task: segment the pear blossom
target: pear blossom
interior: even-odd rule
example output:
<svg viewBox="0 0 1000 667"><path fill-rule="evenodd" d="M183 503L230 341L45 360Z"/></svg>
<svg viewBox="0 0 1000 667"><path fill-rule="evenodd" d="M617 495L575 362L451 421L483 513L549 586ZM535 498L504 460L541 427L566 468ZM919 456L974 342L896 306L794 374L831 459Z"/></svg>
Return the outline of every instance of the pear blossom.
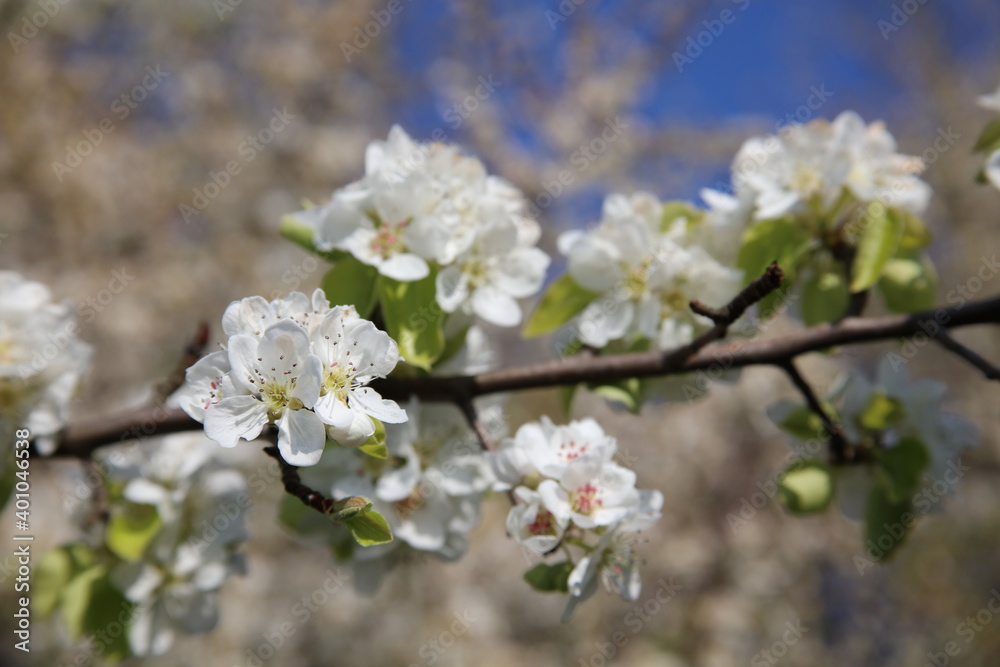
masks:
<svg viewBox="0 0 1000 667"><path fill-rule="evenodd" d="M723 306L742 287L742 273L720 263L698 244L690 221L684 217L663 221L663 205L650 193L637 193L629 197L618 194L606 198L601 222L591 231L572 230L560 236L559 249L567 256L568 272L578 285L599 295L575 320L574 332L583 343L601 349L617 339L629 344L639 341L649 341L664 350L689 343L699 330L711 325L711 321L692 312L688 304L695 299Z"/></svg>
<svg viewBox="0 0 1000 667"><path fill-rule="evenodd" d="M126 482L121 502L155 507L162 525L148 543L139 559L119 562L111 568L111 580L137 608L128 632L130 649L137 655L161 655L169 650L177 634L194 634L208 632L218 623L218 593L227 577L245 572L244 559L236 550L247 537L244 514L234 514L222 507L238 507L237 500L248 492L243 476L212 457L209 441L202 436L184 434L132 446L122 451L99 455L107 459L109 478ZM226 520L220 529L218 518L224 511Z"/></svg>
<svg viewBox="0 0 1000 667"><path fill-rule="evenodd" d="M205 431L209 437L225 447L234 447L240 438L252 440L258 437L269 422L278 425L278 447L284 459L294 465L314 465L319 459L326 441L324 423L312 409L319 399L322 374L320 358L310 351L309 337L303 329L291 320L281 320L267 327L259 340L247 334L237 334L229 339L228 355L232 371L228 374L237 393L223 398L205 411Z"/></svg>
<svg viewBox="0 0 1000 667"><path fill-rule="evenodd" d="M925 166L920 158L899 153L894 139L881 122L867 124L853 111L844 111L832 122L823 119L785 126L777 136L752 138L744 143L732 162L733 194L728 194L715 190L703 190L701 194L709 208L705 229L707 246L723 249L727 246L732 249L727 261L733 261L744 231L755 222L796 215L803 225L818 232L821 225L842 220L865 204L876 201L920 215L926 211L931 190L919 176Z"/></svg>
<svg viewBox="0 0 1000 667"><path fill-rule="evenodd" d="M529 552L546 555L563 545L574 545L585 550L585 554L574 566L567 582L569 596L562 621L568 620L577 605L595 593L599 574L609 589L618 592L626 600L636 600L641 586L632 545L633 535L652 526L661 516L663 496L659 491L636 489L636 474L615 462L617 442L605 433L596 421L587 419L559 426L544 416L539 422L522 425L513 438L505 439L490 458L496 477L496 490L513 489L511 494L515 503L507 515L507 533Z"/></svg>
<svg viewBox="0 0 1000 667"><path fill-rule="evenodd" d="M389 336L359 316L354 306L331 307L322 290L318 289L310 296L297 292L269 302L261 297L250 297L231 303L223 317L223 331L229 336L226 349L210 353L186 370L186 383L167 401L182 408L193 418L205 424L206 435L225 447L234 447L240 439L257 439L268 424L277 425L279 451L286 461L299 467L317 464L328 438L345 445L360 445L375 433L377 421L396 423L406 421L406 415L395 402L382 399L368 383L391 372L399 360L398 346Z"/></svg>
<svg viewBox="0 0 1000 667"><path fill-rule="evenodd" d="M568 621L579 604L591 597L598 589L598 576L608 591L616 593L625 601L637 600L641 591L641 582L638 570L638 563L632 546L634 540L631 534L615 528L604 533L594 550L579 561L570 574L568 582L569 596L561 619L564 623Z"/></svg>
<svg viewBox="0 0 1000 667"><path fill-rule="evenodd" d="M91 356L92 348L78 339L73 307L68 303L54 303L49 289L42 283L26 280L16 272L0 270L0 433L7 433L6 442L12 442L15 429L28 428L41 454L49 454L55 447L54 437L65 423L69 404Z"/></svg>
<svg viewBox="0 0 1000 667"><path fill-rule="evenodd" d="M387 334L379 330L370 322L359 318L349 311L336 307L329 312L317 326L312 338L312 348L320 362L322 377L318 399L315 405L316 413L326 425L330 438L345 445L360 445L375 432L374 418L382 422L399 423L406 421L408 415L393 401L384 399L373 389L366 386L371 380L388 375L399 361L398 346Z"/></svg>
<svg viewBox="0 0 1000 667"><path fill-rule="evenodd" d="M904 361L899 355L889 354L878 365L877 377L874 384L857 372L848 373L840 378L829 393L828 400L836 409L838 421L847 440L856 446L894 447L903 438L909 436L918 439L926 448L930 461L923 477L930 482L941 479L950 466L957 463L963 451L978 444L979 435L971 424L957 415L943 411L941 407L947 392L946 384L933 380L911 380L902 365ZM873 468L863 465L837 467L838 497L841 511L847 517L859 520L864 517L867 499L875 480ZM886 400L891 406L891 417L885 430L876 432L862 423L861 418L873 400ZM772 420L780 425L799 405L790 401L780 401L767 409ZM792 449L802 450L806 444L793 438Z"/></svg>
<svg viewBox="0 0 1000 667"><path fill-rule="evenodd" d="M539 291L549 260L536 246L540 233L537 224L525 217L526 203L522 194L511 184L488 173L479 159L461 154L457 146L438 143L424 144L413 141L400 126L393 126L386 141L372 141L365 154L365 177L334 192L328 204L292 214L291 218L311 230L317 250L344 252L375 268L385 277L406 282L424 279L435 269L438 301L446 312L475 315L500 326L514 326L522 320L517 301Z"/></svg>

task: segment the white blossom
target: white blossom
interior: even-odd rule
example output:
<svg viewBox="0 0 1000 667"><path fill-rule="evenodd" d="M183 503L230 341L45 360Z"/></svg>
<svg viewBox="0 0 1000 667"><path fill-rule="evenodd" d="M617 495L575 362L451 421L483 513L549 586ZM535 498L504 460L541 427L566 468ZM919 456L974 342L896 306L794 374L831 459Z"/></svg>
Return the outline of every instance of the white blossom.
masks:
<svg viewBox="0 0 1000 667"><path fill-rule="evenodd" d="M48 454L55 448L54 437L66 422L68 406L91 356L92 348L78 339L74 311L69 303L54 303L48 288L40 283L26 280L14 271L0 271L0 433L9 433L7 441L12 442L15 429L28 428L40 452Z"/></svg>

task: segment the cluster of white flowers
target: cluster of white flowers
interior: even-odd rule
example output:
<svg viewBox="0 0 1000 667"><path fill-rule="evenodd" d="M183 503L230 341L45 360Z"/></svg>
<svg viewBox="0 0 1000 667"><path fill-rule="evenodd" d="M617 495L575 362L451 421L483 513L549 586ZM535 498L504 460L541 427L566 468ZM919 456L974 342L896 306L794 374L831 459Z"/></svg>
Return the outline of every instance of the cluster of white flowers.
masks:
<svg viewBox="0 0 1000 667"><path fill-rule="evenodd" d="M848 442L857 446L871 445L890 448L899 443L902 438L912 435L923 443L930 460L923 477L931 482L942 479L949 466L955 464L963 451L978 444L979 437L975 428L966 420L955 414L943 411L941 407L947 393L947 384L933 380L912 380L901 366L901 357L890 355L880 361L875 385L858 372L847 373L840 378L828 395L828 401L835 406L841 427ZM850 518L861 520L865 515L865 506L874 480L872 468L862 465L838 466L838 498L842 512ZM872 405L874 400L881 400L880 409L888 413L890 425L883 431L875 433L863 423L862 417ZM782 400L768 409L769 416L779 425L798 405ZM799 450L805 444L793 439L792 447Z"/></svg>
<svg viewBox="0 0 1000 667"><path fill-rule="evenodd" d="M310 298L299 292L270 302L256 296L231 303L223 317L223 332L229 337L226 349L206 356L187 370L186 383L173 398L192 418L204 423L207 435L224 447L234 447L240 439L254 440L269 423L278 425L278 449L286 462L298 466L316 465L322 454L327 438L346 446L361 445L377 431L375 421L398 423L406 421L406 413L393 401L383 399L367 383L392 371L399 360L398 346L388 335L358 316L353 306L330 306L321 290L317 289Z"/></svg>
<svg viewBox="0 0 1000 667"><path fill-rule="evenodd" d="M41 453L50 453L54 445L54 436L64 425L69 402L90 359L92 348L78 339L74 310L68 303L53 303L49 289L41 283L26 280L16 272L0 271L0 434L7 433L6 442L13 442L13 431L27 427Z"/></svg>
<svg viewBox="0 0 1000 667"><path fill-rule="evenodd" d="M521 193L505 180L489 175L478 159L460 154L457 145L415 143L401 127L393 126L386 141L374 141L366 151L366 173L362 179L335 191L329 204L297 213L293 217L314 229L314 245L322 251L341 250L378 269L381 274L399 281L415 281L429 276L433 264L439 269L436 277L438 302L445 312L474 315L499 326L515 326L521 322L521 310L516 300L535 294L540 289L550 258L535 246L541 234L537 223L524 216L525 202Z"/></svg>
<svg viewBox="0 0 1000 667"><path fill-rule="evenodd" d="M136 607L129 631L129 645L136 655L161 655L169 649L176 633L195 634L211 631L218 622L218 594L226 578L245 571L244 559L235 549L248 538L242 509L248 506L247 485L242 475L211 457L213 446L203 435L183 434L131 447L119 452L97 454L99 458L106 458L111 483L124 483L122 503L155 507L161 525L138 559L121 561L111 572L111 580Z"/></svg>
<svg viewBox="0 0 1000 667"><path fill-rule="evenodd" d="M559 249L568 259L568 272L577 284L600 295L575 319L574 334L585 344L602 348L612 341L624 340L627 344L645 339L661 349L671 349L690 342L699 328L710 325L712 321L692 313L688 303L697 299L714 306L723 306L739 291L743 273L720 263L696 242L692 230L696 222L683 215L672 219L664 219L664 207L652 194L641 192L629 196L614 194L605 200L601 222L590 231L571 230L559 236Z"/></svg>
<svg viewBox="0 0 1000 667"><path fill-rule="evenodd" d="M357 549L345 529L333 534L334 543L347 550L355 588L364 593L374 593L385 574L402 562L430 554L448 560L458 559L466 552L469 532L478 524L482 499L495 482L486 454L462 413L451 404L426 404L413 398L405 408L409 419L405 424L390 424L385 427L386 458L380 459L351 448L335 447L327 449L318 465L301 471L302 480L312 488L327 489L335 500L359 495L371 500L374 508L388 521L394 538L390 543ZM494 351L482 330L474 325L469 329L465 345L457 355L434 370L436 374L482 372L491 365ZM492 439L498 439L506 433L502 397L476 401L480 420ZM322 534L329 536L329 526L326 522Z"/></svg>
<svg viewBox="0 0 1000 667"><path fill-rule="evenodd" d="M919 216L926 210L931 188L917 176L924 168L921 158L899 154L895 140L880 121L867 125L856 113L845 110L831 123L822 118L803 125L788 125L779 135L753 138L744 143L732 164L734 194L705 189L701 195L711 209L706 228L716 236L715 243L720 247L739 245L739 239L747 225L753 222L809 212L814 219L833 219L850 211L852 203L880 201L885 205L900 208Z"/></svg>
<svg viewBox="0 0 1000 667"><path fill-rule="evenodd" d="M589 546L587 553L574 567L568 581L569 597L563 617L567 621L577 605L596 591L598 573L607 588L627 600L636 600L640 591L637 561L632 549L630 536L651 526L660 516L664 496L659 491L635 489L636 474L613 461L618 445L592 418L558 426L545 416L540 421L522 425L513 438L505 439L491 458L499 490L512 489L517 503L507 516L507 532L533 553L547 554L571 536L574 544L585 544L589 535L599 536L597 543Z"/></svg>
<svg viewBox="0 0 1000 667"><path fill-rule="evenodd" d="M448 560L459 559L467 549L469 532L478 524L482 499L494 482L487 456L458 409L448 404L430 405L413 400L407 405L408 423L386 426L387 459L379 459L349 448L330 448L318 466L302 471L302 479L313 488L328 488L335 500L357 495L369 498L375 509L389 522L394 538L392 542L360 549L351 548L349 563L353 571L352 585L361 592L372 593L377 589L384 575L400 563L425 554ZM499 405L480 412L483 419L494 430L503 428ZM347 533L334 537L343 539L342 545L350 545Z"/></svg>

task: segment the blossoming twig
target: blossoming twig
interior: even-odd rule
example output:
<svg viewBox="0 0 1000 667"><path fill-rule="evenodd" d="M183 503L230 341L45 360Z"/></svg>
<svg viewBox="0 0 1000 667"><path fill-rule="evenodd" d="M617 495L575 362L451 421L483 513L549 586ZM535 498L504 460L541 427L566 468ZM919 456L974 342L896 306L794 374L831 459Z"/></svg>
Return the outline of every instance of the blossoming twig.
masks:
<svg viewBox="0 0 1000 667"><path fill-rule="evenodd" d="M834 462L844 462L850 460L851 452L847 441L840 426L833 421L809 384L797 369L792 359L788 359L777 364L788 376L805 399L809 407L821 420L825 429L830 437L831 457Z"/></svg>
<svg viewBox="0 0 1000 667"><path fill-rule="evenodd" d="M309 507L328 515L333 514L335 501L314 490L302 483L298 472L298 468L288 463L283 459L276 446L267 446L263 451L270 456L276 459L281 470L281 479L287 493L296 497Z"/></svg>

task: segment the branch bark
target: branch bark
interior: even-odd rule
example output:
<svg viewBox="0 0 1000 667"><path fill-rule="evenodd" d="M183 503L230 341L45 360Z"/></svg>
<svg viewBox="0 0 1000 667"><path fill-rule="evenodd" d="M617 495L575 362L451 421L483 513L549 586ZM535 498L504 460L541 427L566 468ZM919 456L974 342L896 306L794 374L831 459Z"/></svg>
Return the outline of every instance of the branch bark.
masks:
<svg viewBox="0 0 1000 667"><path fill-rule="evenodd" d="M795 333L767 340L748 339L708 346L682 357L675 351L659 351L606 356L582 356L494 371L472 376L440 376L384 379L372 384L385 398L402 400L415 395L426 401L449 401L458 405L474 397L497 393L630 378L678 375L703 370L725 370L756 365L779 365L801 355L838 346L877 342L923 334L930 338L943 329L985 324L1000 324L1000 296L952 307L941 307L915 314L867 318L847 318L835 324L823 324ZM138 437L145 437L203 428L181 411L157 407L71 426L65 431L55 455L86 457L96 448Z"/></svg>

